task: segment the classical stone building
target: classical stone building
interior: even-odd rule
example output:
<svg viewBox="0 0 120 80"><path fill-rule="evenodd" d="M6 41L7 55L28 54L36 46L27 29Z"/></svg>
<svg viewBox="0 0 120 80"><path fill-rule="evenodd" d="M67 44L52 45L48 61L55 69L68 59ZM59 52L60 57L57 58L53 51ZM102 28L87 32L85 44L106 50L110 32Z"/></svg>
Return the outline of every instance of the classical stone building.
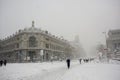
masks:
<svg viewBox="0 0 120 80"><path fill-rule="evenodd" d="M22 30L20 30L11 36L8 37L2 40L0 40L0 59L5 59L9 62L30 62L41 61L58 60L63 59L70 56L71 55L70 51L71 53L71 46L70 46L68 41L63 39L64 38L59 38L51 34L47 31L44 31L35 27L34 25L34 21L33 20L32 25L30 28L26 28Z"/></svg>
<svg viewBox="0 0 120 80"><path fill-rule="evenodd" d="M117 30L110 30L108 33L108 37L106 43L107 41L107 47L110 52L111 53L109 53L112 58L120 59L120 29L115 29Z"/></svg>

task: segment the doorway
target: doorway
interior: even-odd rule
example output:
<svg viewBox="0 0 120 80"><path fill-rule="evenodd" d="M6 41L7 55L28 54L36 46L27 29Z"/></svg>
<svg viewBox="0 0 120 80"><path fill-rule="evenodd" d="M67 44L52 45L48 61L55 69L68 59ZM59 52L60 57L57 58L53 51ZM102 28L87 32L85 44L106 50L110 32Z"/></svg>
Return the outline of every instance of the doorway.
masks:
<svg viewBox="0 0 120 80"><path fill-rule="evenodd" d="M35 51L28 51L29 61L34 62L35 61L36 53Z"/></svg>

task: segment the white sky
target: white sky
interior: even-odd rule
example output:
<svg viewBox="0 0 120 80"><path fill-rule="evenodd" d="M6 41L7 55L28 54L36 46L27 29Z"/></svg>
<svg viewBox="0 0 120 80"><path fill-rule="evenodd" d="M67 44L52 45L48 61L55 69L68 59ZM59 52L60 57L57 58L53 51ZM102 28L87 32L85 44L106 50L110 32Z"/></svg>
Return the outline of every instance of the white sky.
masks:
<svg viewBox="0 0 120 80"><path fill-rule="evenodd" d="M53 34L57 35L58 36L62 36L66 39L71 41L72 40L73 40L76 35L79 35L81 44L82 44L86 51L89 52L91 48L92 47L96 44L101 43L105 43L105 38L103 33L101 32L106 32L110 29L120 29L120 0L0 0L0 38L2 39L7 36L14 33L19 29L22 29L26 27L30 27L33 19L35 22L35 26L44 30L47 30Z"/></svg>

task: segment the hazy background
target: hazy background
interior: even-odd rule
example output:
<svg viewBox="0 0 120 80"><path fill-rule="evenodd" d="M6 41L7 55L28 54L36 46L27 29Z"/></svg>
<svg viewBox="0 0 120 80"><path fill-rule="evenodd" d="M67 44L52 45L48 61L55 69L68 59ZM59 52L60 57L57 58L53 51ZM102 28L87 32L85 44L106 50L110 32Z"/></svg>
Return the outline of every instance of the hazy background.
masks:
<svg viewBox="0 0 120 80"><path fill-rule="evenodd" d="M47 30L53 34L57 35L58 36L62 36L66 39L70 41L73 40L76 35L79 35L80 41L83 47L86 51L89 56L91 53L91 48L97 44L101 43L105 44L105 35L101 32L109 32L107 31L111 29L115 29L119 28L120 30L120 0L0 0L0 39L2 39L9 35L14 33L19 29L23 29L26 27L30 27L33 19L35 22L35 26L44 30Z"/></svg>

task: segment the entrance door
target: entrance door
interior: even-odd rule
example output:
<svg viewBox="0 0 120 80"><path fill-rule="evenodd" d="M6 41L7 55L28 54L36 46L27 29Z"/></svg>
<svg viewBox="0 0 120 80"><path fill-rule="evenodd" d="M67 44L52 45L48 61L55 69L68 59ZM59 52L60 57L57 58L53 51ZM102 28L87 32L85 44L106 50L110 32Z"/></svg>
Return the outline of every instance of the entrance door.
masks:
<svg viewBox="0 0 120 80"><path fill-rule="evenodd" d="M29 58L30 56L30 61L32 61L33 63L35 55L36 54L35 51L29 51L28 54Z"/></svg>
<svg viewBox="0 0 120 80"><path fill-rule="evenodd" d="M49 56L47 52L46 54L46 60L48 61L49 60Z"/></svg>

